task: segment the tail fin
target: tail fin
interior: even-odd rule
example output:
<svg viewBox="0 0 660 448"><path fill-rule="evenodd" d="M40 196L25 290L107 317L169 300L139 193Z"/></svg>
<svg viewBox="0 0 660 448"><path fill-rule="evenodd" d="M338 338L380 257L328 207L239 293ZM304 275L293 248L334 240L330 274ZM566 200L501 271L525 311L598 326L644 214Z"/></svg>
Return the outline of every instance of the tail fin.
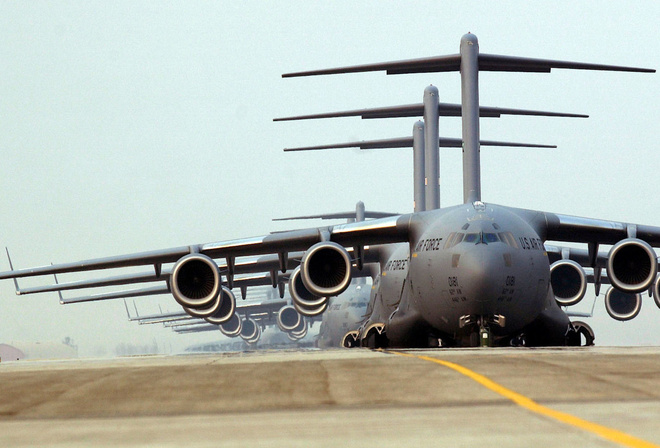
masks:
<svg viewBox="0 0 660 448"><path fill-rule="evenodd" d="M553 69L597 70L654 73L655 69L540 59L484 54L480 53L478 40L475 35L468 33L461 38L459 54L427 58L318 70L284 74L283 77L291 77L374 71L385 71L389 74L424 73L434 72L461 71L462 122L464 146L463 157L463 180L464 202L469 203L481 200L481 188L479 146L479 114L478 72L485 71L549 72Z"/></svg>

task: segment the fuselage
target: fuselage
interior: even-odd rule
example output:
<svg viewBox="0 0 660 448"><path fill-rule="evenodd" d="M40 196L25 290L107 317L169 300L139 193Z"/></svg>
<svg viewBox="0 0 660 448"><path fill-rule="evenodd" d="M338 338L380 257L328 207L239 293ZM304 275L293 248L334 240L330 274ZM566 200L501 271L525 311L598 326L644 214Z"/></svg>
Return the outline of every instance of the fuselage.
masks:
<svg viewBox="0 0 660 448"><path fill-rule="evenodd" d="M553 301L548 301L550 284L549 264L542 240L533 224L522 218L514 209L477 202L448 208L415 214L412 219L410 244L403 249L397 247L386 260L381 260L381 276L370 322L380 321L385 324L388 336L396 342L397 336L412 331L408 327L425 328L429 335L456 340L464 339L485 325L497 336L515 336L532 323L550 306L559 309Z"/></svg>
<svg viewBox="0 0 660 448"><path fill-rule="evenodd" d="M323 319L320 326L318 337L318 346L321 348L340 347L343 339L347 332L357 329L364 319L369 301L370 297L371 287L366 281L366 279L361 278L353 280L351 285L345 292L338 296L331 298L327 309L323 314Z"/></svg>

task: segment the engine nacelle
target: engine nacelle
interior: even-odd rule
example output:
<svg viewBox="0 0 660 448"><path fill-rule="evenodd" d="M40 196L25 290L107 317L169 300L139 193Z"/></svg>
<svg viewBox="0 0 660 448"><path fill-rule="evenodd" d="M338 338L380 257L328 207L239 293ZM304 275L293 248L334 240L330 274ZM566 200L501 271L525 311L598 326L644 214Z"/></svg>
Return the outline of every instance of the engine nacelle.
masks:
<svg viewBox="0 0 660 448"><path fill-rule="evenodd" d="M320 297L313 294L306 288L302 280L300 266L298 266L293 271L289 279L289 291L292 297L294 303L304 308L313 309L320 307L324 303L328 301L327 297Z"/></svg>
<svg viewBox="0 0 660 448"><path fill-rule="evenodd" d="M627 321L636 317L640 312L642 303L641 294L637 293L627 293L612 287L608 289L605 298L605 305L607 313L614 319L621 321Z"/></svg>
<svg viewBox="0 0 660 448"><path fill-rule="evenodd" d="M587 286L587 280L586 275L582 267L574 261L570 260L558 260L550 266L550 280L556 302L561 306L571 306L575 305L581 301L585 295Z"/></svg>
<svg viewBox="0 0 660 448"><path fill-rule="evenodd" d="M246 342L250 344L256 343L259 339L261 335L261 328L254 319L247 318L242 321L242 327L240 333L240 337Z"/></svg>
<svg viewBox="0 0 660 448"><path fill-rule="evenodd" d="M219 294L220 307L211 315L204 319L211 324L220 325L230 320L235 313L236 305L236 300L235 296L231 290L224 286L222 286L220 296Z"/></svg>
<svg viewBox="0 0 660 448"><path fill-rule="evenodd" d="M629 293L639 293L650 288L657 275L657 255L652 247L644 241L634 238L629 238L620 241L612 247L609 253L606 267L608 276L612 285L621 291Z"/></svg>
<svg viewBox="0 0 660 448"><path fill-rule="evenodd" d="M192 308L183 306L183 309L186 313L193 317L206 319L211 317L220 312L223 304L222 299L222 295L218 295L210 304L204 307L198 307Z"/></svg>
<svg viewBox="0 0 660 448"><path fill-rule="evenodd" d="M296 331L292 331L288 333L297 340L304 338L307 335L308 331L308 327L306 323L303 318L302 322L303 322L302 328Z"/></svg>
<svg viewBox="0 0 660 448"><path fill-rule="evenodd" d="M305 286L310 293L319 297L326 297L339 295L347 289L351 280L351 270L352 262L347 250L335 242L321 242L314 245L307 250L301 261L301 274L302 280Z"/></svg>
<svg viewBox="0 0 660 448"><path fill-rule="evenodd" d="M234 337L238 336L241 332L242 328L242 322L238 315L233 314L230 319L226 322L220 325L220 331L226 336L230 337Z"/></svg>
<svg viewBox="0 0 660 448"><path fill-rule="evenodd" d="M653 294L654 300L659 309L660 307L660 275L658 275L654 283L653 288Z"/></svg>
<svg viewBox="0 0 660 448"><path fill-rule="evenodd" d="M288 332L299 330L302 328L301 323L303 321L302 317L296 310L293 306L288 305L283 307L278 311L277 318L277 324L281 331Z"/></svg>
<svg viewBox="0 0 660 448"><path fill-rule="evenodd" d="M295 309L300 315L308 317L314 317L323 313L327 309L329 302L328 297L324 297L325 301L317 307L311 307L303 306L299 304L294 301L293 305Z"/></svg>
<svg viewBox="0 0 660 448"><path fill-rule="evenodd" d="M175 300L184 307L189 308L207 308L218 297L221 286L221 279L217 264L210 258L202 254L191 254L183 257L177 261L172 270L170 281L170 287Z"/></svg>

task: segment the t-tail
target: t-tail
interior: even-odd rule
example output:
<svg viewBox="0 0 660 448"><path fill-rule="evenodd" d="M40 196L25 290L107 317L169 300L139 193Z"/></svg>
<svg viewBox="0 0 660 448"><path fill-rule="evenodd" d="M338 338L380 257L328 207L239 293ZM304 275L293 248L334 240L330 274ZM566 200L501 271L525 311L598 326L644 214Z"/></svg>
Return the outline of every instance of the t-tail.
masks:
<svg viewBox="0 0 660 448"><path fill-rule="evenodd" d="M291 77L375 71L384 71L388 74L400 74L459 71L461 75L463 139L465 143L463 160L464 202L469 203L481 200L480 162L479 155L479 109L478 76L479 71L502 71L547 73L553 69L567 69L617 71L653 73L654 69L530 58L485 54L480 54L477 36L468 33L461 38L459 54L426 58L309 71L283 74L282 77Z"/></svg>

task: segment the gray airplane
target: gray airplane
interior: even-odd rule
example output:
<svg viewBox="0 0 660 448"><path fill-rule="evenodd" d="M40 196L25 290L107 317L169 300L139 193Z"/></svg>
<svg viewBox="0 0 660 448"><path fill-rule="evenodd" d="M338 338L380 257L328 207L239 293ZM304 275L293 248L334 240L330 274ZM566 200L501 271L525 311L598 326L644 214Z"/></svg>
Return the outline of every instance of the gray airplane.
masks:
<svg viewBox="0 0 660 448"><path fill-rule="evenodd" d="M577 217L540 211L518 209L484 202L481 197L479 147L478 71L486 70L548 72L553 68L650 72L655 70L480 54L476 37L470 33L461 39L460 53L456 55L290 74L284 77L337 73L385 70L390 74L461 70L462 91L464 203L460 205L362 222L284 232L257 237L203 244L1 273L0 279L140 265L153 265L156 275L160 275L163 263L174 263L170 277L171 292L178 302L191 309L206 309L217 299L222 284L215 259L226 258L228 284L232 284L236 257L260 254L278 254L282 271L286 270L287 253L305 250L298 275L309 296L322 298L339 295L350 286L353 263L360 269L366 260L367 246L405 243L409 254L383 271L380 281L386 278L402 288L389 291L397 308L382 322L377 345L402 346L428 346L430 341L441 341L443 345L477 345L482 337L497 345L519 342L530 346L578 344L580 335L556 302L551 283L550 264L544 245L545 240L587 243L594 266L599 244L613 244L607 256L607 277L615 289L634 295L652 287L657 271L657 256L652 246L660 246L660 227Z"/></svg>

